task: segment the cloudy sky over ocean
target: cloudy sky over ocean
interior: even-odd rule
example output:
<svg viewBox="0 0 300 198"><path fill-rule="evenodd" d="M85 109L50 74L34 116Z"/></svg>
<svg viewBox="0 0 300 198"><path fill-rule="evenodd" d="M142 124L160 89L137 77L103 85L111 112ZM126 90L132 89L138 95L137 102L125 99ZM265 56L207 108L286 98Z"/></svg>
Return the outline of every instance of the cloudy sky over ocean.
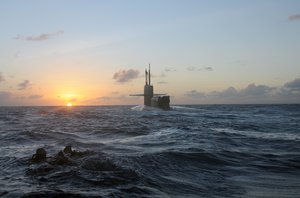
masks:
<svg viewBox="0 0 300 198"><path fill-rule="evenodd" d="M76 105L107 105L142 104L142 98L129 96L128 94L143 93L144 71L151 63L152 81L156 93L169 93L172 104L250 103L300 103L300 1L288 0L243 1L237 0L221 1L209 0L156 0L146 1L137 0L85 1L81 0L45 1L30 0L26 1L7 0L1 2L0 13L0 105L65 105L70 102Z"/></svg>

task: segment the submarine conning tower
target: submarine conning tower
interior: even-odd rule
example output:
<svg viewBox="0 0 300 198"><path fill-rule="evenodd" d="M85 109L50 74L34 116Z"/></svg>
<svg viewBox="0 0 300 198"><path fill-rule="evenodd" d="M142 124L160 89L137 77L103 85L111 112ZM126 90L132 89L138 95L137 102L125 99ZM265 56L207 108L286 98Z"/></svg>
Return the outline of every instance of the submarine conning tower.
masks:
<svg viewBox="0 0 300 198"><path fill-rule="evenodd" d="M153 97L154 93L153 86L151 84L151 76L150 69L150 65L149 63L149 67L148 71L146 68L145 73L145 78L144 95L144 105L149 106L151 106L151 100Z"/></svg>
<svg viewBox="0 0 300 198"><path fill-rule="evenodd" d="M144 94L134 94L129 96L144 96L144 105L147 106L160 108L166 110L170 110L170 96L169 96L165 94L154 94L154 89L152 85L151 84L151 78L150 67L150 63L148 71L146 68L145 73L145 79Z"/></svg>

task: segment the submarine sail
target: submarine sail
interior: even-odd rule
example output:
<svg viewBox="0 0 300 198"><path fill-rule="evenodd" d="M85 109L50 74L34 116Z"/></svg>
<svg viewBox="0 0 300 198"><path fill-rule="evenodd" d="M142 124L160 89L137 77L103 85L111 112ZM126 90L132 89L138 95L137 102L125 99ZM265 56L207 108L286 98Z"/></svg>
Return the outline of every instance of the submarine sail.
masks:
<svg viewBox="0 0 300 198"><path fill-rule="evenodd" d="M169 96L165 94L154 94L154 89L152 84L151 86L151 78L150 63L148 71L146 68L145 73L145 81L144 90L144 94L140 94L130 95L131 96L144 96L144 105L147 106L155 107L160 108L166 110L170 110L170 96Z"/></svg>

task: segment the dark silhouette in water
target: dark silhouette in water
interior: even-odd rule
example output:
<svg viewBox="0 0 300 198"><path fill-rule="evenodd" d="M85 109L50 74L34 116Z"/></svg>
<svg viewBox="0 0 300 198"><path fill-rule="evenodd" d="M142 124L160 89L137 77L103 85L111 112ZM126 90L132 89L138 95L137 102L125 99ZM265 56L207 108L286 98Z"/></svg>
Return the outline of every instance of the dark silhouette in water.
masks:
<svg viewBox="0 0 300 198"><path fill-rule="evenodd" d="M118 185L137 180L139 176L134 170L128 169L117 164L103 153L99 153L88 151L76 151L69 145L52 157L47 157L46 152L44 148L39 148L29 161L29 166L25 174L43 183L49 183L56 182L58 176L63 180L66 181L75 176L75 178L82 178L90 184L106 187ZM27 196L32 197L45 197L44 193L48 194L53 192L48 192L40 191L42 192L31 193ZM57 194L50 195L49 197L54 197L65 196L64 192L60 192Z"/></svg>
<svg viewBox="0 0 300 198"><path fill-rule="evenodd" d="M43 148L38 148L35 153L30 160L30 163L37 163L46 162L52 165L59 165L72 164L73 162L72 156L73 157L82 157L87 154L91 152L87 151L82 152L73 150L72 151L72 147L69 145L62 150L64 151L60 151L53 157L47 157L47 153L45 149Z"/></svg>
<svg viewBox="0 0 300 198"><path fill-rule="evenodd" d="M71 149L73 148L69 145L65 147L63 151L64 153L68 154L72 154L72 152L75 152Z"/></svg>
<svg viewBox="0 0 300 198"><path fill-rule="evenodd" d="M45 149L41 148L39 148L35 151L37 152L32 156L31 161L32 163L36 163L43 162L46 160L47 151L46 153Z"/></svg>

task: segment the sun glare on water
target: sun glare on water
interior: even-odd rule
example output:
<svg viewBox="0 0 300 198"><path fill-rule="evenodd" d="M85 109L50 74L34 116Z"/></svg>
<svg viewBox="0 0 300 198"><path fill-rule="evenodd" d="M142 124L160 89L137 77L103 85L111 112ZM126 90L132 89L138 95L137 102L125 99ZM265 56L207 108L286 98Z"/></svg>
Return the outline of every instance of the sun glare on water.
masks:
<svg viewBox="0 0 300 198"><path fill-rule="evenodd" d="M73 106L73 104L71 103L67 103L68 108L69 107Z"/></svg>

